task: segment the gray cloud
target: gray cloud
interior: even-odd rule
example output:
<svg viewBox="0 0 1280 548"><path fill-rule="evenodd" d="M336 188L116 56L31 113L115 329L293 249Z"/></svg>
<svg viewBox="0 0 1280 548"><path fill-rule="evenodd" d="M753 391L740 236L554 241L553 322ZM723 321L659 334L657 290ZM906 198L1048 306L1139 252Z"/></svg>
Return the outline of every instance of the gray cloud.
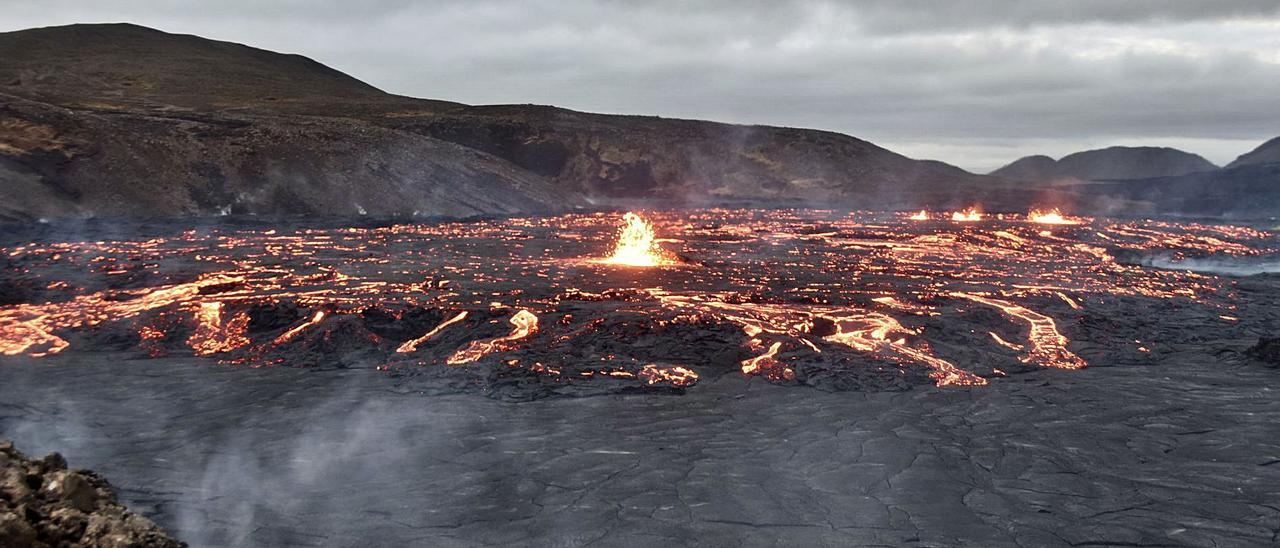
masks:
<svg viewBox="0 0 1280 548"><path fill-rule="evenodd" d="M566 0L558 2L272 2L229 1L193 7L188 2L58 2L4 5L7 29L85 21L125 21L307 55L394 93L475 103L544 103L582 110L716 119L725 121L822 128L848 133L914 156L939 158L981 172L1033 151L1055 155L1112 144L1160 144L1187 148L1222 164L1280 131L1280 5L1280 1L1021 1L703 2L699 3Z"/></svg>

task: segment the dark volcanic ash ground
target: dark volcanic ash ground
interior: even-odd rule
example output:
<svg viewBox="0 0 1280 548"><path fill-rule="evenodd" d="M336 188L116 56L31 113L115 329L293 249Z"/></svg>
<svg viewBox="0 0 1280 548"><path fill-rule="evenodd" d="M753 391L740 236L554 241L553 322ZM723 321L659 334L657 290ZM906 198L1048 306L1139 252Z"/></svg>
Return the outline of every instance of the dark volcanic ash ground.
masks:
<svg viewBox="0 0 1280 548"><path fill-rule="evenodd" d="M192 544L354 545L363 542L457 544L902 545L1268 545L1280 529L1280 448L1275 439L1278 379L1272 338L1280 334L1280 280L1270 273L1280 241L1269 227L1174 222L1074 219L1075 224L1041 224L1018 214L960 223L939 212L923 222L899 214L705 210L651 213L666 265L644 268L601 263L613 251L619 216L607 214L418 225L373 222L353 228L239 221L190 229L161 225L111 225L111 232L69 237L66 227L24 231L5 244L0 299L0 432L31 452L57 450L112 479L127 503Z"/></svg>

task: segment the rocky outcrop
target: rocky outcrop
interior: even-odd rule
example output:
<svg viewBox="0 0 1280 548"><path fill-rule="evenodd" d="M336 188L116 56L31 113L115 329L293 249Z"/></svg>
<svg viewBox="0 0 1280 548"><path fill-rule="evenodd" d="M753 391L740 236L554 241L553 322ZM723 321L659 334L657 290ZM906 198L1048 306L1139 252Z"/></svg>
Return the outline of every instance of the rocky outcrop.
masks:
<svg viewBox="0 0 1280 548"><path fill-rule="evenodd" d="M0 442L0 546L21 547L67 547L90 546L113 547L182 547L187 545L172 538L147 518L132 513L117 502L115 494L105 479L88 470L69 470L62 456L54 452L39 460L28 458L13 447L12 442Z"/></svg>
<svg viewBox="0 0 1280 548"><path fill-rule="evenodd" d="M1260 338L1257 344L1247 350L1245 355L1269 367L1276 368L1280 368L1280 338Z"/></svg>

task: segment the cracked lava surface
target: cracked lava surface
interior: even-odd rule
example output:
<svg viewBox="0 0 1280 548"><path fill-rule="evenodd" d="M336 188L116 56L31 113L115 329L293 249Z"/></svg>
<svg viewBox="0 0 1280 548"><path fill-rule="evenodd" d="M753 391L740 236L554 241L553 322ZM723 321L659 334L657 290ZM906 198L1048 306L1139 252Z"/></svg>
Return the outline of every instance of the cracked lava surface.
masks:
<svg viewBox="0 0 1280 548"><path fill-rule="evenodd" d="M1280 447L1274 439L1276 372L1250 365L1242 350L1280 328L1280 283L1271 275L1237 278L1141 266L1150 257L1244 261L1274 256L1280 244L1275 231L1238 225L997 215L831 213L820 211L701 210L645 214L654 232L631 237L661 260L621 254L618 215L604 214L433 224L387 224L354 228L222 225L182 230L161 225L116 227L111 238L69 238L47 233L5 244L0 312L0 428L30 452L56 450L107 475L138 509L195 543L356 544L362 539L453 544L736 544L1267 545L1280 529Z"/></svg>

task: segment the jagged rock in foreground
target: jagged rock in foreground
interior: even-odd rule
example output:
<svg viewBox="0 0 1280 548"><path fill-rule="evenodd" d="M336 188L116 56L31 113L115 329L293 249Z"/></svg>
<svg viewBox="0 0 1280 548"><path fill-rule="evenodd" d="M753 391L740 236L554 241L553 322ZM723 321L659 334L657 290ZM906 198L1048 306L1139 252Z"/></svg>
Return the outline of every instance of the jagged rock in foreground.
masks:
<svg viewBox="0 0 1280 548"><path fill-rule="evenodd" d="M115 494L105 479L89 470L69 470L62 456L54 452L41 459L30 459L16 449L10 441L1 441L0 446L0 546L13 547L78 546L129 547L182 547L187 545L171 537L147 518L134 514L118 503Z"/></svg>

